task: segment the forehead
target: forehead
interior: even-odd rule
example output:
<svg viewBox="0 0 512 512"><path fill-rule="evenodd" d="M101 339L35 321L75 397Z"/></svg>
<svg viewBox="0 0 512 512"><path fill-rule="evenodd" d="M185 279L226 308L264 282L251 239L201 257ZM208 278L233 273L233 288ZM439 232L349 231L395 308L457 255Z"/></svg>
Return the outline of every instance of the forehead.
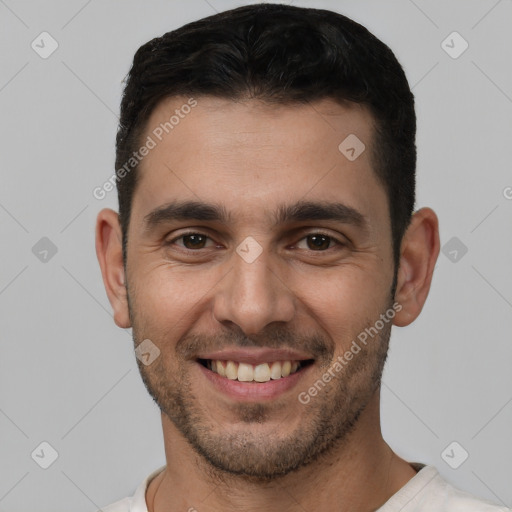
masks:
<svg viewBox="0 0 512 512"><path fill-rule="evenodd" d="M338 143L349 134L356 135L369 146L373 136L373 117L366 106L352 102L338 103L330 99L325 99L313 102L284 104L278 103L268 103L257 99L233 100L204 96L195 98L182 96L169 98L161 101L154 109L146 125L145 134L150 135L159 143L177 148L183 140L194 138L193 148L200 150L226 150L232 155L235 149L235 144L242 150L246 151L263 149L264 144L275 146L279 145L283 150L291 151L299 157L314 157L317 162L322 152L329 149L331 153L338 154ZM190 152L177 151L176 158L191 156ZM262 164L266 160L265 154L259 153L259 160ZM283 155L289 160L291 153Z"/></svg>
<svg viewBox="0 0 512 512"><path fill-rule="evenodd" d="M268 211L273 205L303 201L338 201L371 215L381 216L387 202L385 192L372 167L371 149L373 133L373 117L364 106L351 103L341 105L331 100L323 100L307 104L273 105L256 100L234 101L210 97L174 97L162 101L155 109L148 120L142 142L152 138L155 145L139 165L139 180L133 206L142 215L146 215L149 209L180 199L223 203L228 211L234 211L238 220L254 218L257 211L266 212L262 218L269 219Z"/></svg>

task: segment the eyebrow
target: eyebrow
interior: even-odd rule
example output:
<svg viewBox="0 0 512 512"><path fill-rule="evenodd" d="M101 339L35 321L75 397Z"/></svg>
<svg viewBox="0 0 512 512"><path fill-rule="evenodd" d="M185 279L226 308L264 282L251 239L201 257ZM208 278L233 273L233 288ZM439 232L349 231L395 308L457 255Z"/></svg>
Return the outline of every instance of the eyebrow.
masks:
<svg viewBox="0 0 512 512"><path fill-rule="evenodd" d="M276 225L287 223L320 220L330 220L352 225L367 230L369 223L364 215L352 207L341 203L318 201L300 201L293 204L280 204L277 209L269 214L271 221ZM198 201L186 200L184 201L174 201L156 208L144 217L144 229L149 232L162 224L174 221L190 221L188 220L219 222L226 225L233 221L233 214L227 211L223 205Z"/></svg>

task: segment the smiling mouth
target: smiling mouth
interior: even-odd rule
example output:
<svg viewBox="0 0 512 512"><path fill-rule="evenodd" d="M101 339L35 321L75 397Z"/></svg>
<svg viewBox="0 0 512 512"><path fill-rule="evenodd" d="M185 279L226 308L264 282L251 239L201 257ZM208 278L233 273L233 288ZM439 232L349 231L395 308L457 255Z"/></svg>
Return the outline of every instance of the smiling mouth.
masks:
<svg viewBox="0 0 512 512"><path fill-rule="evenodd" d="M246 363L226 360L198 359L198 362L207 369L227 379L242 382L252 382L261 383L281 379L298 372L313 363L313 359L297 361L290 360L269 362L254 365Z"/></svg>

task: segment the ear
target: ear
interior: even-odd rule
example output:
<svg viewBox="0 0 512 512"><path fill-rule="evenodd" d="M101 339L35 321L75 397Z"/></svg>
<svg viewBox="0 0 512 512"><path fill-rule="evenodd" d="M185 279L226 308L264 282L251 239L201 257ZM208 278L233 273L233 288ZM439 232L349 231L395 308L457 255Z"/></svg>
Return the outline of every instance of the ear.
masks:
<svg viewBox="0 0 512 512"><path fill-rule="evenodd" d="M420 314L429 292L435 264L439 254L440 246L438 220L434 211L429 208L422 208L413 214L410 224L404 235L401 245L401 252L395 297L395 301L403 307L394 317L394 325L405 326L413 322Z"/></svg>
<svg viewBox="0 0 512 512"><path fill-rule="evenodd" d="M127 328L131 327L129 316L125 275L122 253L122 235L118 213L110 209L102 209L97 216L96 229L96 253L101 269L103 280L107 295L114 312L114 320L117 326L123 328Z"/></svg>

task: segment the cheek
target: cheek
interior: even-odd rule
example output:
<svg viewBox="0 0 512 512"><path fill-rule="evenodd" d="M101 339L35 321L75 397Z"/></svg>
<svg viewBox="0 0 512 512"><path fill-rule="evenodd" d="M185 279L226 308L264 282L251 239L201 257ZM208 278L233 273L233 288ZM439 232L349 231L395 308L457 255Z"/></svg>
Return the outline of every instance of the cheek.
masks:
<svg viewBox="0 0 512 512"><path fill-rule="evenodd" d="M281 280L287 284L288 292L297 303L296 317L305 315L335 339L344 339L353 334L382 312L387 307L389 291L382 267L376 260L376 255L368 253L356 255L350 261L331 268L310 265L281 268ZM139 265L145 270L133 276L137 307L135 313L142 320L141 327L155 337L159 335L162 339L177 339L192 327L215 301L217 291L223 287L222 280L228 273L229 265L220 265L216 267L203 267L181 266L161 262Z"/></svg>
<svg viewBox="0 0 512 512"><path fill-rule="evenodd" d="M302 298L301 302L315 320L329 335L334 340L349 344L353 338L382 313L388 307L390 288L383 281L381 273L367 268L359 268L354 266L344 268L340 267L330 272L318 273L315 279L305 279L300 286ZM304 286L306 280L309 284L305 290Z"/></svg>
<svg viewBox="0 0 512 512"><path fill-rule="evenodd" d="M194 315L194 311L204 298L208 291L213 289L221 276L217 276L216 272L190 268L184 269L174 268L169 264L158 264L136 277L136 292L138 311L155 326L165 327L170 326L177 327L181 320L185 320Z"/></svg>

